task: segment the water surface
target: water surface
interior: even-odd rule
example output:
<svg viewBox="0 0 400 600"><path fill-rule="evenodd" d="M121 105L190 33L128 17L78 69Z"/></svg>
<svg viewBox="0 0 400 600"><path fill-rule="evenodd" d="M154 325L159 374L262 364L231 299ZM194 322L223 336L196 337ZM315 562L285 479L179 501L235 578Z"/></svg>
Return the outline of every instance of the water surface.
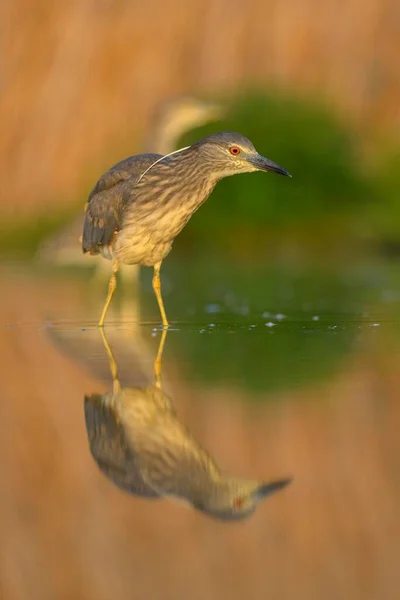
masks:
<svg viewBox="0 0 400 600"><path fill-rule="evenodd" d="M223 470L240 477L267 479L293 476L292 485L265 501L249 519L240 523L220 523L173 501L140 499L123 491L100 471L91 453L84 408L85 396L106 394L113 390L115 371L97 325L107 283L91 281L91 271L44 271L24 265L2 267L3 283L0 314L3 397L0 409L0 474L3 489L0 522L7 557L1 575L5 596L96 598L161 596L175 598L197 597L308 598L391 598L398 583L400 471L398 431L400 423L400 278L396 264L340 265L330 269L307 266L274 268L246 265L195 265L170 262L163 271L166 309L172 325L166 337L161 370L155 362L162 334L156 304L151 292L150 271L144 270L138 297L126 286L118 290L104 331L118 368L121 386L142 388L160 381L178 416L199 443L209 451Z"/></svg>

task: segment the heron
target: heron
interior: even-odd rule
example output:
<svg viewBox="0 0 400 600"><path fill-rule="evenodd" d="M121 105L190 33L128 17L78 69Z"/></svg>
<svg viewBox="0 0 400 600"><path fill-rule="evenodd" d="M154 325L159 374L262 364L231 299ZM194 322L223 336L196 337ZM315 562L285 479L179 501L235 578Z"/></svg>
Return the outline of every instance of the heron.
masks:
<svg viewBox="0 0 400 600"><path fill-rule="evenodd" d="M149 130L144 143L144 150L162 155L168 154L177 148L179 139L188 131L202 126L209 122L219 120L225 112L222 104L209 100L183 95L165 100L157 104L151 116ZM82 229L82 215L80 214L68 224L68 225L45 240L39 248L37 255L39 261L62 265L88 265L87 257L82 254L79 240ZM99 278L109 277L110 271L109 264L99 259L96 263L95 277ZM138 268L130 266L126 268L122 264L121 273L123 278L131 282L137 280ZM128 176L129 172L124 171L124 176Z"/></svg>
<svg viewBox="0 0 400 600"><path fill-rule="evenodd" d="M224 132L212 134L189 146L166 155L148 154L135 155L117 164L100 179L92 191L86 204L82 240L83 253L99 254L113 262L106 300L98 325L102 328L116 285L116 277L120 264L137 264L153 267L153 286L164 329L169 326L162 298L160 275L161 264L170 251L174 240L192 216L208 198L219 180L229 176L255 171L269 171L287 176L291 176L285 169L257 152L252 142L240 133Z"/></svg>
<svg viewBox="0 0 400 600"><path fill-rule="evenodd" d="M169 498L185 502L191 507L219 520L230 521L246 518L252 514L263 499L287 486L291 481L290 477L267 482L232 477L223 473L213 458L195 439L187 428L179 420L169 396L163 392L161 381L161 362L167 331L163 329L154 366L155 384L144 387L121 387L118 376L118 367L103 329L99 330L110 362L113 384L113 390L105 394L86 395L84 401L85 420L91 454L102 472L117 486L131 494L149 499Z"/></svg>

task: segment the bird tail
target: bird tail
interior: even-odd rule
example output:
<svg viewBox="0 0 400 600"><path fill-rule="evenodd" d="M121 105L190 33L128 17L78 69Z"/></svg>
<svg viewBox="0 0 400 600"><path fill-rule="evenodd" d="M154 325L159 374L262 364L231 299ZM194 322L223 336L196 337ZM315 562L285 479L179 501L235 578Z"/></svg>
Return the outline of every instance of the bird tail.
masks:
<svg viewBox="0 0 400 600"><path fill-rule="evenodd" d="M98 254L100 251L100 247L104 239L104 228L100 227L98 222L91 221L87 218L85 218L81 243L82 243L82 249L83 253Z"/></svg>
<svg viewBox="0 0 400 600"><path fill-rule="evenodd" d="M118 418L114 410L110 404L112 397L112 392L104 395L95 393L89 396L85 394L84 405L85 423L91 452L97 460L106 459L110 462L115 453L117 457L121 448L126 446L123 429L119 425Z"/></svg>
<svg viewBox="0 0 400 600"><path fill-rule="evenodd" d="M112 244L114 238L119 229L119 223L118 218L112 207L106 210L103 206L105 199L100 198L98 194L97 201L94 198L87 206L83 227L82 240L82 247L83 253L97 254L106 249L108 245Z"/></svg>
<svg viewBox="0 0 400 600"><path fill-rule="evenodd" d="M100 394L95 394L89 395L85 395L84 400L85 421L89 437L94 437L109 420L109 410L104 411L104 397Z"/></svg>

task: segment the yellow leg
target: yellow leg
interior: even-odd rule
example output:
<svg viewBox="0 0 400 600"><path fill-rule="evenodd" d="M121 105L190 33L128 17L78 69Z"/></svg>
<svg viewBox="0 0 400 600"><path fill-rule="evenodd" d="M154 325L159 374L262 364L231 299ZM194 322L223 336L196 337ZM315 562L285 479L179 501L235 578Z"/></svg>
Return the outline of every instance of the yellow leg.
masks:
<svg viewBox="0 0 400 600"><path fill-rule="evenodd" d="M103 328L100 328L100 332L103 343L104 346L109 359L110 370L112 375L113 383L113 392L115 393L121 391L121 386L118 377L118 368L114 356L110 347Z"/></svg>
<svg viewBox="0 0 400 600"><path fill-rule="evenodd" d="M162 357L164 349L167 333L167 329L163 329L162 333L157 354L154 364L155 385L161 390L161 379L162 361Z"/></svg>
<svg viewBox="0 0 400 600"><path fill-rule="evenodd" d="M160 273L161 262L154 265L154 273L152 282L153 286L154 293L155 293L161 315L163 326L166 330L169 326L169 323L168 323L163 303L161 291L161 284L160 277L159 273Z"/></svg>
<svg viewBox="0 0 400 600"><path fill-rule="evenodd" d="M118 261L114 261L112 268L112 274L109 282L107 298L102 312L100 320L98 324L99 327L103 327L105 318L113 295L116 288L116 274L118 270L119 266Z"/></svg>

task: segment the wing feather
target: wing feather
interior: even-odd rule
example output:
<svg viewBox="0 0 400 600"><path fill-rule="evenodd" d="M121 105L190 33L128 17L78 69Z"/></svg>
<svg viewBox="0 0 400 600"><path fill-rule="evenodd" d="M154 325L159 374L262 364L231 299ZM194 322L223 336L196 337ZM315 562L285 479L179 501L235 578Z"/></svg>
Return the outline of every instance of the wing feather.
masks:
<svg viewBox="0 0 400 600"><path fill-rule="evenodd" d="M92 190L89 195L89 201L98 193L109 189L133 176L138 176L151 164L160 158L163 155L152 153L146 153L148 154L133 155L115 164L102 175Z"/></svg>
<svg viewBox="0 0 400 600"><path fill-rule="evenodd" d="M118 232L121 226L124 206L130 198L129 194L124 193L129 189L133 188L137 180L146 169L162 156L158 154L142 154L129 157L113 166L98 181L90 194L86 205L82 239L82 248L84 253L97 254L112 241L113 236Z"/></svg>

